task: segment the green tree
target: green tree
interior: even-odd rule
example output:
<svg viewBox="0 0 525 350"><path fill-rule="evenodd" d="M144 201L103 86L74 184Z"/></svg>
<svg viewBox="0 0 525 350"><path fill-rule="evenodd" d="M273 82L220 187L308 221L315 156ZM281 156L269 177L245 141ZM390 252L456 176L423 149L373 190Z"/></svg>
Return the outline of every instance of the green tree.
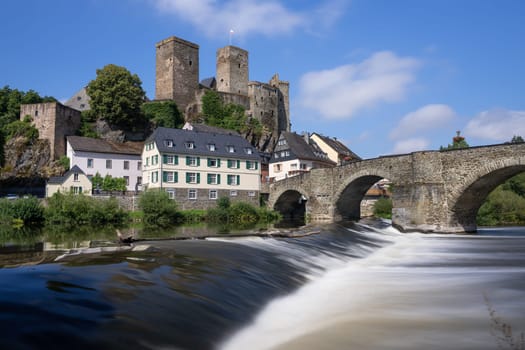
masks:
<svg viewBox="0 0 525 350"><path fill-rule="evenodd" d="M139 208L143 211L144 224L151 226L168 226L179 221L181 217L180 213L178 213L175 201L171 200L167 192L160 190L149 190L142 193L139 199Z"/></svg>
<svg viewBox="0 0 525 350"><path fill-rule="evenodd" d="M374 216L382 218L392 219L392 202L390 198L382 197L378 199L374 205Z"/></svg>
<svg viewBox="0 0 525 350"><path fill-rule="evenodd" d="M136 74L132 74L125 68L110 63L101 69L97 69L97 77L88 84L86 89L90 99L90 105L93 112L97 117L107 120L111 124L122 126L136 126L137 123L143 122L143 115L141 110L141 106L144 102L146 97L145 92L141 87L142 82Z"/></svg>
<svg viewBox="0 0 525 350"><path fill-rule="evenodd" d="M466 142L464 137L460 136L460 131L455 132L457 133L455 137L453 137L453 143L448 145L447 147L442 146L441 145L440 150L444 150L457 149L468 148L470 147L468 143Z"/></svg>
<svg viewBox="0 0 525 350"><path fill-rule="evenodd" d="M157 127L180 128L184 125L184 119L174 101L154 101L142 104L142 111L147 119L153 124L154 128Z"/></svg>
<svg viewBox="0 0 525 350"><path fill-rule="evenodd" d="M525 142L523 138L522 137L518 135L514 135L511 140L510 142L513 143L521 143Z"/></svg>

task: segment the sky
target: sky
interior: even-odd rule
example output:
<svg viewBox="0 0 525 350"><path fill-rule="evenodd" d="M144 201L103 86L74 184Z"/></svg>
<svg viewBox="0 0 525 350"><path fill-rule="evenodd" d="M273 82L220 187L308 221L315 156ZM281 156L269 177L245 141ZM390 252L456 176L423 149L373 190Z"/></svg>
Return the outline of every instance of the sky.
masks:
<svg viewBox="0 0 525 350"><path fill-rule="evenodd" d="M200 46L200 80L215 76L216 49L232 44L249 51L249 76L252 81L268 82L275 73L290 84L290 115L293 132L315 132L338 139L363 158L425 150L436 150L451 143L458 129L472 147L507 142L515 135L525 136L525 0L193 0L4 0L0 8L0 85L26 91L31 89L64 102L96 77L96 71L108 64L123 66L141 79L143 88L150 99L155 97L155 43L174 35Z"/></svg>

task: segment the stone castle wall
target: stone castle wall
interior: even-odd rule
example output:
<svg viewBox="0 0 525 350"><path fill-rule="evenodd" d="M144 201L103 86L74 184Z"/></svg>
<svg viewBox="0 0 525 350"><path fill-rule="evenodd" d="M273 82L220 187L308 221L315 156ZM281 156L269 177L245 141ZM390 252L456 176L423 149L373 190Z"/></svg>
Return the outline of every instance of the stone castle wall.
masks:
<svg viewBox="0 0 525 350"><path fill-rule="evenodd" d="M249 68L248 61L248 51L242 49L234 46L227 46L217 50L216 63L216 75L217 91L242 95L248 95Z"/></svg>
<svg viewBox="0 0 525 350"><path fill-rule="evenodd" d="M20 106L20 119L23 120L26 115L31 116L34 126L39 130L39 138L49 140L51 154L55 160L66 154L66 136L74 135L76 131L80 128L81 120L81 112L63 105L57 102L48 102L50 103L27 104Z"/></svg>
<svg viewBox="0 0 525 350"><path fill-rule="evenodd" d="M194 101L195 93L199 87L199 45L190 42L173 36L161 41L156 44L156 81L155 100L174 100L182 113L184 112L187 106Z"/></svg>

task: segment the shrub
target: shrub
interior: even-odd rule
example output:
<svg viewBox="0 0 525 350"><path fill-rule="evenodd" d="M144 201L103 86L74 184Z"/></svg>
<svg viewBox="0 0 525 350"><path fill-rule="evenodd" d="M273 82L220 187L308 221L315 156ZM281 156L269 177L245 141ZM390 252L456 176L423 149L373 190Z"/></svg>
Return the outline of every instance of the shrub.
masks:
<svg viewBox="0 0 525 350"><path fill-rule="evenodd" d="M258 213L256 208L249 204L242 202L236 202L230 206L229 210L230 222L240 224L256 223L259 219Z"/></svg>
<svg viewBox="0 0 525 350"><path fill-rule="evenodd" d="M177 210L177 204L171 199L170 199L167 192L160 190L150 190L142 193L139 199L139 207L143 213L144 222L146 225L159 226L168 226L177 222L180 221L181 215Z"/></svg>
<svg viewBox="0 0 525 350"><path fill-rule="evenodd" d="M392 219L392 202L390 198L388 198L382 197L378 199L374 205L374 216L382 218Z"/></svg>
<svg viewBox="0 0 525 350"><path fill-rule="evenodd" d="M39 202L37 198L34 197L22 198L14 200L0 199L0 223L5 224L10 224L17 222L20 224L36 224L44 221L44 209Z"/></svg>

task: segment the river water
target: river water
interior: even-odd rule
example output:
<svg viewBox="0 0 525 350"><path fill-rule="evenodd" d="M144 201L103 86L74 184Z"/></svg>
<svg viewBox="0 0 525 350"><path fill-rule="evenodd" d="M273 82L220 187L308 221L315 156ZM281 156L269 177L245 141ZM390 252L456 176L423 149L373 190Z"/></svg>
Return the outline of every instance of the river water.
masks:
<svg viewBox="0 0 525 350"><path fill-rule="evenodd" d="M59 249L44 242L39 249L21 252L5 244L0 271L0 349L324 349L522 349L519 337L525 330L525 228L481 229L477 235L455 235L401 234L384 221L321 225L320 233L300 238L223 237L204 240L157 240L137 242L134 246L118 246L98 241L79 243L75 249Z"/></svg>

